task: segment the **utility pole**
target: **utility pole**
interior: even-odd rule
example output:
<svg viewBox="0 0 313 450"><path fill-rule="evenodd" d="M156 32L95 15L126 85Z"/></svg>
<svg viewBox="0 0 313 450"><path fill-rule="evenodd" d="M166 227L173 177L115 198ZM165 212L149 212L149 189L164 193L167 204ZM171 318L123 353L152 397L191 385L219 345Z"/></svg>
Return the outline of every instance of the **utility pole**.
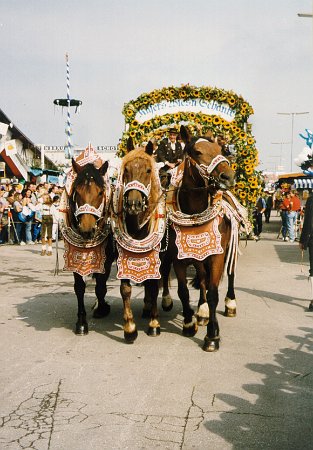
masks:
<svg viewBox="0 0 313 450"><path fill-rule="evenodd" d="M294 116L296 115L300 115L309 114L309 112L279 112L276 114L281 115L286 115L291 116L291 143L290 141L291 147L290 166L290 172L292 172L293 160L293 143L294 125Z"/></svg>

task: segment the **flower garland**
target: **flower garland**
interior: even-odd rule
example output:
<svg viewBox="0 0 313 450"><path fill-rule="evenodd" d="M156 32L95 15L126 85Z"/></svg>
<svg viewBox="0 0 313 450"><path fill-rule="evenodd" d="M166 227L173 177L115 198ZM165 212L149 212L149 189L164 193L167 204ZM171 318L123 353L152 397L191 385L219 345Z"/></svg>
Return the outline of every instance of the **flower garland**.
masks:
<svg viewBox="0 0 313 450"><path fill-rule="evenodd" d="M231 167L236 173L237 182L232 191L239 199L243 205L249 207L255 204L264 184L261 172L254 170L259 163L257 150L255 146L255 140L251 132L251 124L247 123L249 117L253 112L253 108L243 98L232 91L209 87L197 87L187 84L180 87L172 86L142 94L136 99L125 104L123 109L126 125L118 150L119 157L127 152L126 147L127 139L131 136L136 144L141 144L154 138L158 141L163 138L169 128L174 127L178 128L180 123L187 124L191 134L204 134L208 131L212 131L216 135L221 135L235 148L231 160ZM214 101L228 105L235 114L231 123L218 115L190 112L176 112L171 114L157 115L141 123L136 118L137 113L142 109L146 109L163 101L172 101L181 99L185 100L200 99L207 101Z"/></svg>

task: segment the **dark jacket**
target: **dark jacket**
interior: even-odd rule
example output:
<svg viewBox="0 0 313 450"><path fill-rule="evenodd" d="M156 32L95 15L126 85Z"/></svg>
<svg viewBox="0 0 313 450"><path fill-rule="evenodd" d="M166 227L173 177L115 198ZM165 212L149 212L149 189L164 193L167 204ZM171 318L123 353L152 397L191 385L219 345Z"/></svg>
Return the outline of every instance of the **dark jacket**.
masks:
<svg viewBox="0 0 313 450"><path fill-rule="evenodd" d="M160 143L156 152L157 158L157 162L163 162L167 161L171 163L176 163L178 159L182 160L183 158L183 150L181 144L177 142L175 144L175 149L171 149L171 144L168 138L164 138Z"/></svg>
<svg viewBox="0 0 313 450"><path fill-rule="evenodd" d="M307 200L305 207L304 219L303 226L299 242L302 243L304 248L306 249L307 248L309 244L313 243L313 194L311 194Z"/></svg>

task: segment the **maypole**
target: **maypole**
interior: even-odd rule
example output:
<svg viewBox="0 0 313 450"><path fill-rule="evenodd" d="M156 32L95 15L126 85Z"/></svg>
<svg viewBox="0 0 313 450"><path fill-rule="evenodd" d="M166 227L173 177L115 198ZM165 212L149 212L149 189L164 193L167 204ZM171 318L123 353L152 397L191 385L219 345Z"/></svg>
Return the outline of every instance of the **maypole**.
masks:
<svg viewBox="0 0 313 450"><path fill-rule="evenodd" d="M66 128L67 140L67 145L65 151L65 157L68 158L72 158L73 156L72 146L71 141L71 134L72 136L71 128L70 107L70 80L69 63L69 59L68 54L67 52L65 56L66 58L66 67L67 87L67 124Z"/></svg>
<svg viewBox="0 0 313 450"><path fill-rule="evenodd" d="M71 126L71 115L70 108L75 105L76 109L75 112L79 111L79 107L80 107L83 101L72 99L70 97L70 78L69 61L69 57L67 52L65 56L66 60L66 72L67 94L67 99L55 99L54 104L58 106L67 107L67 115L66 126L65 131L67 139L65 149L65 158L70 160L73 156L73 146L71 140L72 133Z"/></svg>

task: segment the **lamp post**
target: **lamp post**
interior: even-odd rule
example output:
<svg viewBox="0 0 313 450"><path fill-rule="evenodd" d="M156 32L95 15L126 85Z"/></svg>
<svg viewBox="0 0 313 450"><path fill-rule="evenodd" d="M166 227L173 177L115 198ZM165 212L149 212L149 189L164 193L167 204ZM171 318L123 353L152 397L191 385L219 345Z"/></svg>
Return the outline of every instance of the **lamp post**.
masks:
<svg viewBox="0 0 313 450"><path fill-rule="evenodd" d="M294 125L294 116L296 115L300 115L309 114L309 112L279 112L276 114L281 115L286 115L291 116L291 143L290 141L291 147L291 155L290 166L290 170L292 173L293 159L293 143Z"/></svg>

